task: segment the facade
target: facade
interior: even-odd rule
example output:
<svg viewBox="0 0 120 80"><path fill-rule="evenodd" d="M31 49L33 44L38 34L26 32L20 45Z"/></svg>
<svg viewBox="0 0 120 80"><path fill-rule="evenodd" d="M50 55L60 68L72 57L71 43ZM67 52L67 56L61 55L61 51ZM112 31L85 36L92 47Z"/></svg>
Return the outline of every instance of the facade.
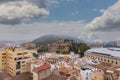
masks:
<svg viewBox="0 0 120 80"><path fill-rule="evenodd" d="M88 59L92 59L100 61L100 62L109 63L115 66L120 66L120 49L118 48L93 48L95 49L91 49L85 52L85 57Z"/></svg>
<svg viewBox="0 0 120 80"><path fill-rule="evenodd" d="M0 51L0 70L5 70L6 66L6 61L5 63L6 59L6 52L4 51Z"/></svg>
<svg viewBox="0 0 120 80"><path fill-rule="evenodd" d="M27 62L31 61L32 59L32 52L28 50L19 49L11 48L10 49L6 49L0 52L0 58L3 58L1 59L0 60L2 64L0 64L0 69L6 71L9 75L13 76L24 73L25 72L27 72L27 68L26 65L27 67Z"/></svg>

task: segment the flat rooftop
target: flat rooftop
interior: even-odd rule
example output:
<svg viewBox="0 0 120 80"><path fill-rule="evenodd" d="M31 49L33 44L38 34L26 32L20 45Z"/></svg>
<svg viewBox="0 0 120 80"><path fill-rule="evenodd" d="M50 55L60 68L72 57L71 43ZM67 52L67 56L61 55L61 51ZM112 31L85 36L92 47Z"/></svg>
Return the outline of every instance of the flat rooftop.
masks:
<svg viewBox="0 0 120 80"><path fill-rule="evenodd" d="M120 57L120 48L93 48L86 51L88 54L89 52L92 53L96 53L100 54L109 55L115 57Z"/></svg>

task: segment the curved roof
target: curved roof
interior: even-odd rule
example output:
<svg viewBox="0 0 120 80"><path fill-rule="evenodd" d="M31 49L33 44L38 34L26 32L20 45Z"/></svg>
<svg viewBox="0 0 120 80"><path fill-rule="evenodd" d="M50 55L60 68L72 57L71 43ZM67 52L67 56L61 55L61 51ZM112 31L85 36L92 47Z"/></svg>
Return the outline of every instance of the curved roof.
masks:
<svg viewBox="0 0 120 80"><path fill-rule="evenodd" d="M116 57L120 57L120 48L93 48L86 51L87 52L97 53L104 54Z"/></svg>

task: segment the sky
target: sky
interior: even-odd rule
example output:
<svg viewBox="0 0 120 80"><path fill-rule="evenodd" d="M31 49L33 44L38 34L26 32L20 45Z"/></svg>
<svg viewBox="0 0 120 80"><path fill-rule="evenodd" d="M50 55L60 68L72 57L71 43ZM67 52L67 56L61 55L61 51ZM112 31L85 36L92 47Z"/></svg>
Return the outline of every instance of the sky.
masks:
<svg viewBox="0 0 120 80"><path fill-rule="evenodd" d="M0 0L0 40L14 40L12 41L20 40L33 40L43 35L49 34L64 35L75 36L85 41L105 41L120 40L120 35L119 37L120 31L120 0Z"/></svg>

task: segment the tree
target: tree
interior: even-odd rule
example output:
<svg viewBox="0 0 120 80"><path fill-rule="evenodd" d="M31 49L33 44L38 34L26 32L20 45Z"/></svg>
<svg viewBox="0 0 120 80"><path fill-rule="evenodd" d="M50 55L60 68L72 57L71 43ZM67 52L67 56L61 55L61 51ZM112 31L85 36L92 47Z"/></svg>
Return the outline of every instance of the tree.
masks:
<svg viewBox="0 0 120 80"><path fill-rule="evenodd" d="M68 54L68 52L67 51L63 51L60 53L64 54Z"/></svg>
<svg viewBox="0 0 120 80"><path fill-rule="evenodd" d="M78 47L79 47L81 43L77 44L78 43L72 43L72 44L69 49L69 52L71 52L71 51L77 54L78 52Z"/></svg>
<svg viewBox="0 0 120 80"><path fill-rule="evenodd" d="M79 47L78 50L81 52L79 53L81 56L82 58L84 56L84 52L86 52L86 50L90 49L89 45L88 47L86 43L82 43Z"/></svg>
<svg viewBox="0 0 120 80"><path fill-rule="evenodd" d="M33 52L33 56L36 58L40 57L39 56L38 54L34 53Z"/></svg>

